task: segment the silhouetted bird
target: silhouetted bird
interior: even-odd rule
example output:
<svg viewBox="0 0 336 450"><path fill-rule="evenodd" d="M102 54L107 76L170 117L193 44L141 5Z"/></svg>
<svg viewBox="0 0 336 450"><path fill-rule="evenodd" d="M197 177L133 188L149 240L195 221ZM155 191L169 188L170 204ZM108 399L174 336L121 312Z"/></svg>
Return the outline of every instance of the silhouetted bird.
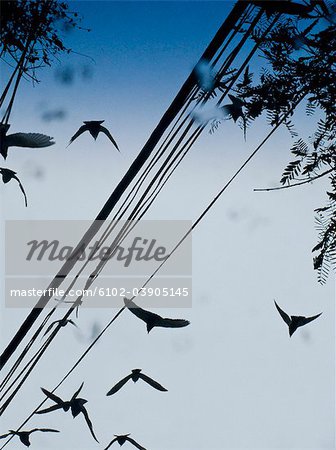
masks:
<svg viewBox="0 0 336 450"><path fill-rule="evenodd" d="M50 407L36 412L36 414L42 414L51 412L59 409L63 409L66 413L70 408L73 418L82 413L93 437L97 442L99 442L96 437L93 430L93 426L88 414L87 410L85 409L84 404L87 403L87 400L82 398L77 398L84 384L83 382L79 389L75 392L70 401L64 401L59 397L45 389L41 388L44 394L50 399L57 404Z"/></svg>
<svg viewBox="0 0 336 450"><path fill-rule="evenodd" d="M68 146L83 133L88 130L92 137L96 140L100 132L104 133L110 140L116 148L119 152L120 151L116 142L107 128L106 128L101 125L104 121L104 120L100 121L84 121L84 125L82 125L76 133L72 136L68 145Z"/></svg>
<svg viewBox="0 0 336 450"><path fill-rule="evenodd" d="M310 17L309 13L313 11L314 7L314 4L308 5L301 4L286 0L251 0L255 5L264 9L265 13L268 18L272 15L276 13L280 13L284 14L295 15L302 17Z"/></svg>
<svg viewBox="0 0 336 450"><path fill-rule="evenodd" d="M192 113L193 118L197 121L204 124L212 120L222 120L232 118L236 122L239 117L245 119L244 114L242 109L244 105L243 101L231 94L228 94L229 97L232 103L224 105L221 107L216 106L214 107L201 109Z"/></svg>
<svg viewBox="0 0 336 450"><path fill-rule="evenodd" d="M8 183L9 181L13 179L17 181L19 185L20 189L24 196L25 201L25 205L27 208L27 197L24 189L19 179L16 175L16 172L6 168L0 168L0 173L2 177L2 180L4 184Z"/></svg>
<svg viewBox="0 0 336 450"><path fill-rule="evenodd" d="M11 435L15 435L18 436L20 440L24 445L28 447L31 445L30 440L30 434L31 434L37 431L44 432L59 432L59 430L52 429L46 428L34 428L34 429L27 431L21 431L9 430L9 432L5 434L0 436L0 440L1 439L5 438Z"/></svg>
<svg viewBox="0 0 336 450"><path fill-rule="evenodd" d="M53 137L38 133L22 133L22 132L6 135L11 125L5 124L0 124L0 152L2 156L6 159L8 154L8 147L17 147L40 148L47 147L52 145L56 142L52 141Z"/></svg>
<svg viewBox="0 0 336 450"><path fill-rule="evenodd" d="M186 320L181 319L177 319L163 318L156 314L138 307L134 302L124 297L124 302L126 307L135 315L146 323L148 334L152 328L156 327L177 328L184 327L190 324L190 322Z"/></svg>
<svg viewBox="0 0 336 450"><path fill-rule="evenodd" d="M60 327L64 327L65 326L69 323L78 328L78 326L70 319L59 319L61 320L57 320L51 323L45 332L43 336L44 336L51 331L52 327L56 324L59 324Z"/></svg>
<svg viewBox="0 0 336 450"><path fill-rule="evenodd" d="M319 317L322 313L319 314L311 317L297 316L291 316L289 317L278 305L274 300L274 302L276 307L279 313L286 324L287 324L289 328L289 332L290 338L296 330L298 328L305 325Z"/></svg>
<svg viewBox="0 0 336 450"><path fill-rule="evenodd" d="M126 441L127 441L131 443L137 448L140 450L147 450L139 444L133 439L129 437L130 435L131 434L127 434L125 435L114 435L115 437L108 445L104 450L108 450L112 445L114 442L118 442L121 447Z"/></svg>
<svg viewBox="0 0 336 450"><path fill-rule="evenodd" d="M236 122L239 117L245 118L242 109L243 105L244 107L244 102L240 99L231 94L227 94L230 99L232 103L230 104L224 105L222 108L225 113L231 116L234 121Z"/></svg>
<svg viewBox="0 0 336 450"><path fill-rule="evenodd" d="M164 387L157 382L141 372L141 369L133 369L131 374L130 374L117 383L106 395L108 396L112 395L121 389L128 381L132 379L132 380L135 384L139 379L145 380L144 381L154 388L161 391L168 391Z"/></svg>

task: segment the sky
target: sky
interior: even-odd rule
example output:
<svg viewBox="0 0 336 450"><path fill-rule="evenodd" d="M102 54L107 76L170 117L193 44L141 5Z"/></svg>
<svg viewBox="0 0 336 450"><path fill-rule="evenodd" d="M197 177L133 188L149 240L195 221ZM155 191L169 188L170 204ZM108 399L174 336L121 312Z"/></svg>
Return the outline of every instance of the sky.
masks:
<svg viewBox="0 0 336 450"><path fill-rule="evenodd" d="M92 439L82 418L59 412L34 418L26 425L57 428L62 432L54 435L37 433L32 436L32 449L104 449L115 434L128 433L148 450L214 450L239 448L335 449L335 334L334 283L332 278L322 287L313 268L311 250L317 239L313 209L323 205L327 184L323 179L312 185L268 193L253 192L254 188L276 186L290 157L291 138L286 130L278 130L192 233L192 308L161 308L158 314L189 319L192 325L180 330L153 330L148 336L144 326L126 310L56 393L63 398L70 396L84 380L82 395L88 399L87 407L100 443ZM232 2L136 2L71 2L71 7L83 16L83 26L93 30L69 33L66 43L77 52L39 73L40 83L34 86L25 81L20 87L11 118L12 130L42 132L55 137L56 145L40 150L12 149L5 166L17 171L27 191L29 207L24 209L23 199L15 183L0 186L1 206L1 244L3 249L5 220L92 220L138 153L232 7ZM240 127L226 120L213 135L206 129L146 215L148 219L194 221L269 130L261 118L248 132L246 142ZM97 329L101 329L115 313L115 309L82 309L76 322L79 328L67 327L60 333L2 418L0 432L17 427L44 397L39 387L53 388L87 347ZM103 135L95 143L89 135L83 135L67 149L68 141L84 120L103 120L119 144L120 155ZM156 392L141 382L129 384L111 398L104 394L133 368L140 368L168 389L166 393ZM1 342L4 347L30 310L22 308L7 308L2 294L1 317ZM323 311L321 317L289 338L287 328L274 307L274 298L288 314L313 315ZM307 118L299 111L296 120L298 130L307 135L313 126L315 118ZM47 111L64 110L65 119L47 121L42 117ZM61 83L59 75L71 70L73 82ZM14 439L6 448L19 448ZM0 265L4 280L4 256ZM261 61L258 57L253 64L257 68Z"/></svg>

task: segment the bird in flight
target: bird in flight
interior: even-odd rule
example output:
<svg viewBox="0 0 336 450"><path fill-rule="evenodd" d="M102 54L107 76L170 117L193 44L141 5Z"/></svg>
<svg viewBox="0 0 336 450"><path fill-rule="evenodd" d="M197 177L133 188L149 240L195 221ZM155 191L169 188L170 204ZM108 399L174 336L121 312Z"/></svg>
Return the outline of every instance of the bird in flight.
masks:
<svg viewBox="0 0 336 450"><path fill-rule="evenodd" d="M2 156L6 159L8 154L9 147L17 147L40 148L47 147L52 145L56 142L52 141L53 137L38 133L22 133L22 132L6 135L11 125L7 124L0 124L0 152Z"/></svg>
<svg viewBox="0 0 336 450"><path fill-rule="evenodd" d="M34 428L34 429L27 431L21 431L9 430L9 432L5 434L0 436L0 440L1 439L5 438L11 435L15 435L19 437L20 440L24 445L28 447L31 445L30 438L30 434L31 434L37 431L44 432L59 432L59 430L52 429L46 428Z"/></svg>
<svg viewBox="0 0 336 450"><path fill-rule="evenodd" d="M43 336L43 337L50 332L52 328L55 324L59 324L60 327L64 327L69 323L78 328L78 326L70 319L61 319L53 322L49 325Z"/></svg>
<svg viewBox="0 0 336 450"><path fill-rule="evenodd" d="M156 327L175 328L179 328L184 327L190 324L190 322L186 320L181 319L177 319L163 318L157 314L151 312L143 309L139 307L131 300L124 298L125 305L133 314L146 323L148 334L152 328Z"/></svg>
<svg viewBox="0 0 336 450"><path fill-rule="evenodd" d="M125 435L114 435L115 437L108 445L104 450L108 450L112 445L114 442L118 442L121 447L126 441L127 441L134 445L134 446L140 450L147 450L139 444L133 439L129 437L130 435L131 434L127 434Z"/></svg>
<svg viewBox="0 0 336 450"><path fill-rule="evenodd" d="M9 181L13 179L17 181L19 185L19 187L24 196L25 201L25 205L27 208L27 197L25 191L21 182L17 176L16 177L16 172L6 168L0 168L0 173L2 177L2 180L4 184L8 183Z"/></svg>
<svg viewBox="0 0 336 450"><path fill-rule="evenodd" d="M86 131L90 131L89 132L95 141L96 140L100 132L104 133L110 140L115 147L120 152L119 148L116 142L107 128L101 125L104 121L104 120L100 121L84 121L84 125L81 126L76 133L72 136L68 145L68 146L76 139L82 134Z"/></svg>
<svg viewBox="0 0 336 450"><path fill-rule="evenodd" d="M299 316L288 316L278 305L274 300L274 302L276 307L279 313L286 324L288 325L289 329L289 336L291 337L296 330L300 327L305 325L314 320L318 318L322 313L319 314L314 316L309 317Z"/></svg>
<svg viewBox="0 0 336 450"><path fill-rule="evenodd" d="M245 117L242 109L245 103L240 99L229 93L228 95L232 103L224 105L220 107L216 106L213 106L209 108L204 107L199 110L192 113L193 118L198 122L205 124L212 120L216 120L220 121L223 120L232 119L236 122L239 117L242 117L245 121Z"/></svg>
<svg viewBox="0 0 336 450"><path fill-rule="evenodd" d="M225 113L231 116L235 123L240 116L244 119L244 115L242 109L243 105L244 107L244 102L240 99L231 94L227 94L230 99L232 103L230 104L224 105L222 108L224 112Z"/></svg>
<svg viewBox="0 0 336 450"><path fill-rule="evenodd" d="M81 398L77 398L84 384L84 381L77 391L73 394L72 398L68 401L64 401L59 397L45 389L41 388L44 394L50 399L56 403L56 404L50 407L36 412L35 414L42 414L51 412L62 408L66 413L70 408L73 418L82 413L93 437L99 443L94 433L93 426L86 409L84 405L88 400Z"/></svg>
<svg viewBox="0 0 336 450"><path fill-rule="evenodd" d="M154 388L161 391L168 391L164 387L154 380L141 372L141 369L133 369L131 374L128 375L117 383L106 395L109 396L114 394L122 388L128 381L132 379L132 380L135 384L139 379L145 380L144 381Z"/></svg>

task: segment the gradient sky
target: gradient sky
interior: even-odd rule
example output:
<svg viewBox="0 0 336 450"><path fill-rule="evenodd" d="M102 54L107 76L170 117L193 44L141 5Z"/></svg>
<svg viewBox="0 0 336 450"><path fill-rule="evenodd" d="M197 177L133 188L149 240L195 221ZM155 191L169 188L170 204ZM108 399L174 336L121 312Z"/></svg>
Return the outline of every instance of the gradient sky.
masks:
<svg viewBox="0 0 336 450"><path fill-rule="evenodd" d="M326 182L273 193L255 193L252 188L278 185L283 169L290 159L291 138L286 130L279 130L205 218L193 234L193 308L168 310L162 314L189 319L192 325L182 330L155 330L148 336L143 325L125 312L57 393L62 397L70 396L84 380L83 396L89 399L88 406L101 446L93 441L82 419L59 412L32 420L28 425L55 427L63 432L58 435L35 434L32 438L32 449L103 449L115 434L129 433L149 450L214 450L240 448L335 449L335 375L334 284L331 278L325 286L320 286L312 266L311 248L317 243L313 209L323 205ZM55 137L56 145L44 150L12 150L5 165L19 173L28 195L29 208L25 209L15 182L0 186L2 232L6 219L93 219L137 154L231 8L232 2L133 2L71 2L71 8L83 15L83 26L93 28L90 33L78 31L67 36L68 45L80 54L61 58L62 62L40 72L41 83L33 87L28 83L22 83L12 114L12 130L44 132ZM164 189L146 217L153 219L196 219L208 203L266 134L265 120L261 119L251 128L245 143L241 129L227 121L212 135L205 132ZM2 420L0 433L17 426L42 399L39 387L53 388L88 345L93 328L102 327L115 311L82 309L77 323L80 329L63 329ZM128 385L112 398L104 396L114 383L138 366L169 389L167 393L154 392L143 384ZM95 143L89 135L83 135L66 150L66 145L83 120L103 119L120 145L121 154L117 153L103 135ZM297 331L291 339L273 304L273 298L290 314L312 315L323 311L323 315L315 322ZM29 311L5 308L3 298L1 314L2 342L5 346ZM44 121L43 112L59 109L66 111L65 120ZM298 114L296 121L300 131L307 134L315 121ZM59 81L59 72L73 70L74 82L66 84ZM14 439L7 448L19 448Z"/></svg>

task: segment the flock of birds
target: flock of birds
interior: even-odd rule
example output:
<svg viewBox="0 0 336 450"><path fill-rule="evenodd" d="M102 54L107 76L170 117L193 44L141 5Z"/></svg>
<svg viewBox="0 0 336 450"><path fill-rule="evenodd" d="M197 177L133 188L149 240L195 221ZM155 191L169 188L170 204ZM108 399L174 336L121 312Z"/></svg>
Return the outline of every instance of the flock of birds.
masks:
<svg viewBox="0 0 336 450"><path fill-rule="evenodd" d="M8 134L9 124L0 124L0 153L6 160L9 147L41 148L50 146L55 143L52 137L38 133L20 133ZM73 418L82 414L94 439L99 442L94 432L92 423L85 405L88 401L78 396L83 387L84 382L69 400L64 400L44 388L40 388L47 398L55 403L51 406L35 412L40 415L48 413L61 409L65 412L71 411ZM309 6L292 2L274 0L270 1L252 0L258 6L263 8L265 13L268 18L275 13L282 13L309 17L316 6L320 7L326 15L330 14L321 0L311 0ZM230 104L208 110L204 109L192 113L193 119L204 124L213 119L223 119L230 118L236 121L241 117L244 119L243 107L244 101L229 93ZM148 334L154 327L175 328L186 327L191 323L187 320L166 318L141 308L131 300L125 298L124 302L129 311L145 323ZM211 97L216 88L221 89L227 86L214 76L208 62L202 60L195 68L195 74L198 85L202 92ZM143 373L141 369L133 369L130 373L111 388L106 395L111 396L118 392L131 379L135 384L140 378L153 388L162 392L168 391L162 385ZM84 121L84 123L71 138L68 146L87 130L96 141L99 133L105 134L119 152L118 145L108 129L101 125L105 121ZM298 328L318 318L322 313L310 317L300 316L290 316L274 301L276 307L281 317L288 327L290 338ZM9 430L6 434L1 435L0 439L13 435L17 436L24 445L30 447L30 434L37 432L59 432L59 430L48 428L34 428L26 431ZM7 183L13 179L17 181L25 199L25 204L27 207L27 197L23 187L17 175L13 170L6 168L0 168L3 183ZM103 450L107 450L116 442L121 446L128 442L140 450L147 450L128 435L115 435L111 442ZM69 323L75 326L77 325L71 320L60 320L52 323L47 329L44 335L48 333L57 322L63 327Z"/></svg>
<svg viewBox="0 0 336 450"><path fill-rule="evenodd" d="M43 409L38 410L34 413L40 415L62 409L65 412L71 411L73 419L82 413L91 434L95 441L99 442L94 432L93 425L91 421L87 410L85 406L88 400L78 397L84 385L84 381L69 400L65 400L44 388L40 388L46 397L54 403L53 405ZM154 327L173 328L180 328L188 326L191 323L187 320L181 319L164 318L157 314L140 307L130 299L124 298L124 303L126 308L139 319L145 322L148 334ZM155 389L162 392L167 392L167 389L158 382L142 372L142 369L132 369L131 373L126 376L119 381L107 392L106 396L110 396L116 394L131 379L135 384L138 380L142 380L150 386ZM292 315L291 317L281 309L278 304L274 301L276 307L280 315L288 327L290 338L298 328L303 326L318 318L322 313L309 317ZM9 430L8 433L1 435L0 439L6 438L11 435L17 436L24 445L28 447L31 445L30 439L30 435L35 432L60 432L58 430L47 428L34 428L34 429L21 431ZM125 435L115 435L111 442L103 449L107 450L116 442L121 446L127 441L140 450L147 450L127 434ZM52 322L46 333L50 330L55 323L60 322L63 327L69 322L75 325L71 320Z"/></svg>
<svg viewBox="0 0 336 450"><path fill-rule="evenodd" d="M44 148L56 144L52 137L39 133L23 133L23 132L8 134L10 126L9 124L0 124L0 153L6 161L8 154L9 147L40 148ZM87 131L88 131L95 141L100 133L105 134L112 143L116 149L120 152L119 148L115 140L107 128L103 126L104 120L99 121L84 121L84 123L71 138L68 146L82 134ZM3 183L5 184L12 180L14 180L18 182L20 189L24 195L25 205L27 208L27 197L22 184L15 171L7 168L0 167L0 173Z"/></svg>

